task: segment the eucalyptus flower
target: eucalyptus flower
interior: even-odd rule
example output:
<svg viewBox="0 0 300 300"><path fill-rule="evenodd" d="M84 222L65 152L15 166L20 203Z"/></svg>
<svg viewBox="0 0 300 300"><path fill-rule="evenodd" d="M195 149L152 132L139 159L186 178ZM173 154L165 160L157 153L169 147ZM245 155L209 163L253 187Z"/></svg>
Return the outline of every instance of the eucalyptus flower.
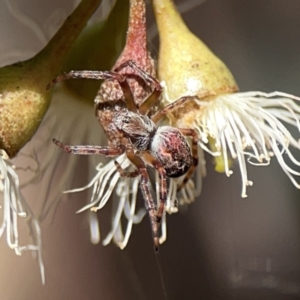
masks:
<svg viewBox="0 0 300 300"><path fill-rule="evenodd" d="M217 157L217 169L224 171L227 176L232 175L231 160L238 160L242 181L242 197L247 197L246 188L254 183L248 178L247 169L247 162L253 165L264 166L268 165L272 157L276 157L282 169L298 189L300 186L295 177L300 176L300 172L294 168L300 166L300 162L296 159L290 150L291 146L300 149L298 138L293 136L286 124L291 125L300 131L299 121L300 115L299 97L283 92L275 92L267 93L258 91L240 92L233 76L224 63L210 51L210 50L200 39L190 32L176 9L172 0L152 0L158 27L160 39L159 62L159 77L164 85L164 103L171 103L184 96L194 96L194 100L187 103L182 107L169 115L172 124L179 127L196 129L200 137L199 146L210 153ZM294 164L293 168L286 162L287 158Z"/></svg>

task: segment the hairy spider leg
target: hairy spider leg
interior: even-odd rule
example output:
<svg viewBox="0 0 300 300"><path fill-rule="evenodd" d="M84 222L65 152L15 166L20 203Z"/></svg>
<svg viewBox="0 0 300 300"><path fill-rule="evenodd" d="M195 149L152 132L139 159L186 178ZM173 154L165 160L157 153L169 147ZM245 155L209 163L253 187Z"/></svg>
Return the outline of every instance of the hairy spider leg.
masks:
<svg viewBox="0 0 300 300"><path fill-rule="evenodd" d="M116 148L112 147L104 146L84 145L78 145L74 146L70 145L66 145L59 141L55 139L53 139L53 143L55 144L66 152L69 153L80 155L103 155L112 157L120 155L124 153L125 152L125 148L124 146L120 146Z"/></svg>
<svg viewBox="0 0 300 300"><path fill-rule="evenodd" d="M157 171L158 171L160 183L159 192L159 196L160 200L159 205L156 216L156 219L158 223L159 226L165 209L165 205L167 198L167 177L166 172L162 164L154 157L150 154L146 153L142 156L144 157L146 161L150 162Z"/></svg>
<svg viewBox="0 0 300 300"><path fill-rule="evenodd" d="M134 101L132 93L128 83L126 77L116 72L112 71L94 71L86 70L76 71L74 70L67 73L62 74L58 76L49 83L46 88L48 90L57 83L65 80L72 79L82 79L105 80L115 80L119 83L124 95L127 108L133 112L137 112L137 107Z"/></svg>
<svg viewBox="0 0 300 300"><path fill-rule="evenodd" d="M144 153L143 158L147 161L152 164L154 168L158 171L160 180L159 193L160 200L159 205L156 216L156 220L158 224L159 227L161 222L161 221L164 210L167 197L167 187L166 172L164 168L158 160L148 153ZM138 176L140 174L138 170L130 171L125 171L117 161L118 160L115 160L115 164L117 169L122 177L126 177L131 178Z"/></svg>
<svg viewBox="0 0 300 300"><path fill-rule="evenodd" d="M154 245L155 250L157 253L159 246L159 235L158 230L159 228L156 215L156 205L151 194L150 187L150 181L148 173L145 165L143 160L138 156L134 153L132 149L127 149L126 153L129 160L136 166L138 171L141 176L140 184L145 204L145 206L148 212L150 219Z"/></svg>
<svg viewBox="0 0 300 300"><path fill-rule="evenodd" d="M178 128L181 132L183 135L188 136L192 138L192 148L193 164L189 169L185 176L184 180L182 182L177 189L177 192L181 190L192 176L198 164L198 140L199 142L198 133L193 129L188 129Z"/></svg>
<svg viewBox="0 0 300 300"><path fill-rule="evenodd" d="M139 171L137 169L133 171L127 171L121 167L121 166L117 160L114 161L118 172L120 173L120 176L124 177L133 178L138 176L139 175L140 175Z"/></svg>
<svg viewBox="0 0 300 300"><path fill-rule="evenodd" d="M175 109L185 104L185 103L194 99L198 99L199 100L198 96L184 96L169 104L162 109L156 112L151 118L151 119L155 124L158 122L165 116L170 112Z"/></svg>
<svg viewBox="0 0 300 300"><path fill-rule="evenodd" d="M143 103L138 108L139 112L143 115L147 114L150 108L154 106L158 101L161 95L162 91L162 87L159 81L154 77L147 73L137 65L134 61L130 60L128 60L123 63L115 69L114 68L115 73L126 67L131 67L147 85L153 85L154 89L147 99L145 99ZM125 75L127 74L122 74Z"/></svg>

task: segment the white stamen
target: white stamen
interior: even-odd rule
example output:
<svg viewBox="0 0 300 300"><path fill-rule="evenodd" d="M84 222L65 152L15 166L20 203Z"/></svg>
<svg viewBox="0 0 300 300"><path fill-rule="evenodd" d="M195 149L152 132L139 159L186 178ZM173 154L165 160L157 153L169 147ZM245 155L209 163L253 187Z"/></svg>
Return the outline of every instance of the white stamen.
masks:
<svg viewBox="0 0 300 300"><path fill-rule="evenodd" d="M63 193L71 193L78 192L93 188L90 203L85 206L76 212L79 213L89 209L96 211L103 208L112 195L113 192L116 188L116 197L112 198L116 205L116 208L112 215L112 226L111 230L103 241L103 245L107 245L113 240L121 249L125 248L129 240L131 233L133 224L140 223L146 213L145 209L139 209L136 213L136 208L137 194L139 186L139 176L132 179L128 178L120 178L120 175L115 165L114 160L109 161L104 167L102 163L96 167L97 173L91 181L86 186L66 191ZM130 167L131 165L125 154L124 154L117 158L117 160L123 169ZM127 224L125 234L123 234L121 221L123 216L127 219ZM95 222L91 220L90 228L94 228Z"/></svg>
<svg viewBox="0 0 300 300"><path fill-rule="evenodd" d="M247 161L252 165L265 166L269 164L272 156L275 154L281 167L296 187L300 189L300 186L293 176L300 176L300 172L294 170L288 166L283 158L284 152L294 165L300 166L300 162L293 156L289 149L290 145L300 149L299 140L294 138L284 124L285 123L292 125L300 131L300 107L296 102L300 101L300 97L280 92L274 92L269 94L261 92L248 92L244 93L239 93L220 95L209 101L195 100L201 106L201 112L200 119L195 120L194 126L198 131L201 138L211 136L215 141L215 148L222 153L224 159L225 171L227 176L231 174L228 164L228 150L232 158L237 158L239 164L242 180L242 197L246 197L246 187L253 184L248 179L246 161L245 157L248 157ZM253 157L257 162L250 161Z"/></svg>
<svg viewBox="0 0 300 300"><path fill-rule="evenodd" d="M2 222L0 229L0 239L6 232L6 240L9 247L14 250L17 255L21 255L26 251L33 251L37 252L38 261L43 285L45 282L45 275L43 262L41 252L41 233L39 223L33 214L25 200L20 192L19 178L14 169L15 169L11 162L7 159L3 150L1 150L0 157L0 199L2 203L0 207L3 213ZM30 233L33 243L23 246L19 244L18 222L23 218L28 225Z"/></svg>
<svg viewBox="0 0 300 300"><path fill-rule="evenodd" d="M90 235L90 239L92 244L98 244L100 241L100 231L99 222L95 212L90 211L89 214L89 219Z"/></svg>

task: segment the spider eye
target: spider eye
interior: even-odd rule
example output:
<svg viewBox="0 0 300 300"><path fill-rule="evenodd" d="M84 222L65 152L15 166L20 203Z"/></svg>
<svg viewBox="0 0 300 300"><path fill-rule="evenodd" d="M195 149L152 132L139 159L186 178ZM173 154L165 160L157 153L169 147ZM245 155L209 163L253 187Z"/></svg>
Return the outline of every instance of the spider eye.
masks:
<svg viewBox="0 0 300 300"><path fill-rule="evenodd" d="M185 138L180 131L176 128L168 126L163 126L158 128L151 145L151 152L154 157L159 160L162 165L163 165L168 177L179 177L185 174L191 166L193 161L190 148L188 143Z"/></svg>

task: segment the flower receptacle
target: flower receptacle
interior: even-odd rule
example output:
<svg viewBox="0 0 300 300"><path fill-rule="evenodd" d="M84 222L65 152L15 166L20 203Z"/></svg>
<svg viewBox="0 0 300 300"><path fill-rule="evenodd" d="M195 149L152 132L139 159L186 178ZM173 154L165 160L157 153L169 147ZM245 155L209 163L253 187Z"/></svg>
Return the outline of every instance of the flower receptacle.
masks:
<svg viewBox="0 0 300 300"><path fill-rule="evenodd" d="M167 97L173 101L182 96L190 95L188 96L196 95L201 99L218 94L234 92L239 89L231 73L225 64L217 57L212 52L201 40L190 31L183 21L172 0L153 0L153 6L156 18L160 39L159 61L158 70L160 80L164 81L167 87Z"/></svg>

